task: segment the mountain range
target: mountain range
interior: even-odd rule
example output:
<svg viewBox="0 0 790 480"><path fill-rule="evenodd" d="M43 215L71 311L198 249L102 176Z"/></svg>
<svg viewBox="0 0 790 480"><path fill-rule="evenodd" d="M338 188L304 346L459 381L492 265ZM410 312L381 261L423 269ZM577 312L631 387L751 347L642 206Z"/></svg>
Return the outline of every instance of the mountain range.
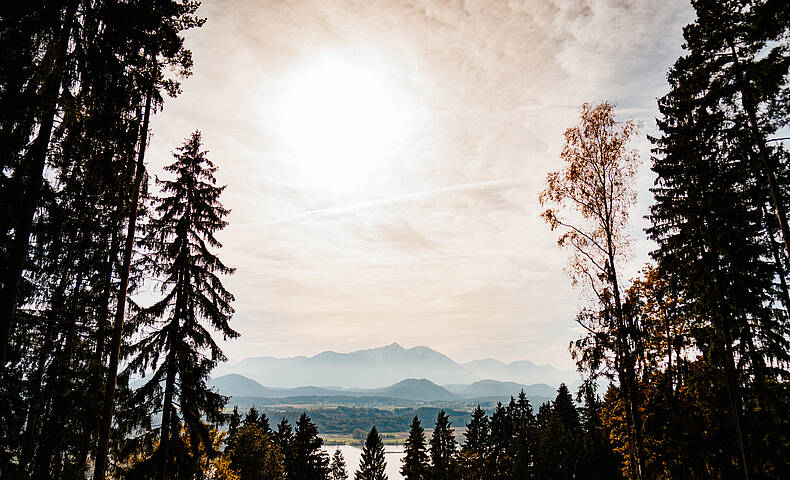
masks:
<svg viewBox="0 0 790 480"><path fill-rule="evenodd" d="M523 389L533 402L537 399L541 401L556 396L556 389L546 384L524 385L513 382L501 382L493 380L483 380L467 385L453 385L452 390L436 384L426 379L405 379L386 387L371 389L337 389L316 387L312 386L291 388L270 388L239 374L229 374L211 379L209 385L215 388L221 394L234 397L255 397L278 398L311 397L365 397L388 398L422 401L438 401L500 399L505 401L511 396L515 396Z"/></svg>
<svg viewBox="0 0 790 480"><path fill-rule="evenodd" d="M213 373L216 378L231 374L237 374L257 383L258 387L248 384L253 391L259 387L266 390L260 396L280 396L277 391L301 387L307 389L319 387L346 394L349 389L374 389L391 388L406 379L424 379L437 386L442 385L468 387L482 380L493 380L529 385L542 383L555 387L562 383L577 383L578 373L560 370L548 365L537 365L528 361L520 361L506 364L493 359L479 360L460 364L449 357L426 346L418 346L406 349L396 343L382 347L345 353L326 351L311 357L301 356L287 358L265 357L247 358L236 364L219 366ZM459 394L440 387L452 395ZM233 384L235 389L245 381L239 380L239 385ZM316 387L303 387L309 384Z"/></svg>

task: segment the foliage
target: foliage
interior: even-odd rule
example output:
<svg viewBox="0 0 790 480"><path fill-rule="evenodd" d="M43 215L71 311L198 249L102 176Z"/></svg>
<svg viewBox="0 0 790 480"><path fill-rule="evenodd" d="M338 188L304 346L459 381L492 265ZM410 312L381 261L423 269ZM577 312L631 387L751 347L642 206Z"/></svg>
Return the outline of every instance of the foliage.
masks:
<svg viewBox="0 0 790 480"><path fill-rule="evenodd" d="M428 456L425 435L418 416L415 415L412 421L408 437L404 445L404 456L400 470L401 474L405 480L426 480L428 473Z"/></svg>
<svg viewBox="0 0 790 480"><path fill-rule="evenodd" d="M387 476L385 473L386 464L384 454L384 447L375 425L373 426L366 439L362 454L359 468L355 474L354 480L387 480Z"/></svg>
<svg viewBox="0 0 790 480"><path fill-rule="evenodd" d="M345 460L339 448L333 453L330 465L330 480L347 480L348 478L347 466L346 465Z"/></svg>

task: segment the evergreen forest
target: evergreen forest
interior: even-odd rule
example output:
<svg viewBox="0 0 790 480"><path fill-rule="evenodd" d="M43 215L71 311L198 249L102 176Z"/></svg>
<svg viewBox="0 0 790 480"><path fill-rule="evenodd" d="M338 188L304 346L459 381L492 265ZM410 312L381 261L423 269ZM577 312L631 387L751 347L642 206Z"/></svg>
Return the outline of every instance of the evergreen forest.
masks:
<svg viewBox="0 0 790 480"><path fill-rule="evenodd" d="M147 153L153 119L191 76L194 62L183 35L208 23L195 0L30 0L3 2L0 10L0 479L341 480L386 480L383 443L376 426L367 435L359 469L349 472L341 453L327 454L318 429L305 412L292 426L286 418L275 425L251 407L243 416L207 384L213 369L226 359L219 343L240 337L233 325L234 295L223 284L239 265L225 265L218 234L229 225L217 172L223 161L207 150L200 130L187 131L162 171L149 171ZM636 479L790 479L790 150L790 2L783 0L691 0L696 18L683 29L683 53L667 73L668 93L658 100L657 134L649 137L653 155L642 160L631 145L645 127L620 118L613 103L592 101L581 106L577 122L565 131L560 170L548 174L540 197L541 215L567 258L570 281L588 302L568 324L582 333L568 348L585 382L576 392L561 385L554 400L532 408L524 393L488 413L479 407L470 413L462 438L457 438L447 413L412 420L400 472L406 480ZM656 247L637 279L625 275L632 254L637 172L646 159L654 177L646 234Z"/></svg>

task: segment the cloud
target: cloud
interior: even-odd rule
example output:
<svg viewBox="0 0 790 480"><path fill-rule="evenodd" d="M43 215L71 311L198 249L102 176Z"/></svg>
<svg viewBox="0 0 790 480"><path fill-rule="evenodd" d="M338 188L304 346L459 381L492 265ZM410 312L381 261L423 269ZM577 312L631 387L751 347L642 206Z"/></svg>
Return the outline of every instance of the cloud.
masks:
<svg viewBox="0 0 790 480"><path fill-rule="evenodd" d="M329 349L348 350L398 341L406 345L427 344L462 361L492 356L506 361L529 359L570 368L567 344L575 335L573 317L581 302L562 272L564 260L553 235L538 217L537 198L548 171L558 169L563 130L575 122L581 102L608 99L618 103L621 118L639 118L651 132L656 98L665 91L664 73L680 52L681 28L691 17L686 0L660 2L608 0L447 0L359 0L264 2L249 0L206 0L200 11L209 19L205 27L189 33L187 41L195 57L195 75L183 83L184 93L156 117L149 159L153 172L170 160L169 152L197 127L203 130L210 158L219 165L218 180L229 185L222 200L232 210L230 227L221 234L223 260L239 270L225 282L237 298L234 324L243 337L223 345L233 361L251 355L300 355ZM373 72L399 94L410 122L361 181L340 192L296 165L300 162L278 137L276 104L299 66L328 51ZM641 231L652 177L646 167L640 174L640 207L635 216L636 264L643 262L650 247ZM649 145L643 138L636 144L647 162Z"/></svg>

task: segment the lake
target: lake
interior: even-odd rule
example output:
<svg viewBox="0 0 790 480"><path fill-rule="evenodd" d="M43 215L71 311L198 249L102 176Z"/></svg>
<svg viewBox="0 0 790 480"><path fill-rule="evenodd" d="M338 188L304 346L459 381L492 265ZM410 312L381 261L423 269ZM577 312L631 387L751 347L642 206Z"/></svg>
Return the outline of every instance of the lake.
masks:
<svg viewBox="0 0 790 480"><path fill-rule="evenodd" d="M362 449L354 446L346 445L325 445L324 450L330 455L330 460L336 449L340 449L345 460L349 477L349 480L353 480L356 471L361 459ZM401 460L404 456L403 446L389 445L385 445L386 474L389 480L402 480L399 470L401 467Z"/></svg>

